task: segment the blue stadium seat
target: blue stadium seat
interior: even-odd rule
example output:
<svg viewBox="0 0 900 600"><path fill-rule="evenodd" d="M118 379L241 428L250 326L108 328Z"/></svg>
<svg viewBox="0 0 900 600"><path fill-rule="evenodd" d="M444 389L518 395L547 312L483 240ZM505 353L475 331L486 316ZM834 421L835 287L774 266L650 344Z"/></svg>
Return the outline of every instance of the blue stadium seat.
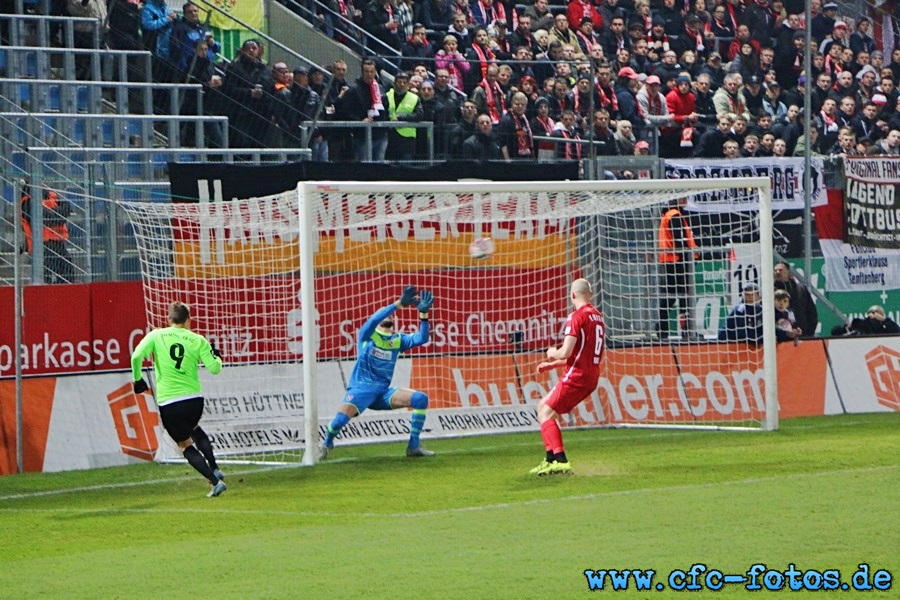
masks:
<svg viewBox="0 0 900 600"><path fill-rule="evenodd" d="M76 97L75 96L76 111L82 113L87 113L94 112L90 105L90 89L86 86L78 86L75 91Z"/></svg>
<svg viewBox="0 0 900 600"><path fill-rule="evenodd" d="M57 84L48 85L48 106L45 108L49 111L62 111L62 93L61 86Z"/></svg>
<svg viewBox="0 0 900 600"><path fill-rule="evenodd" d="M100 145L106 147L113 147L117 146L116 139L115 122L111 119L103 119L100 123Z"/></svg>

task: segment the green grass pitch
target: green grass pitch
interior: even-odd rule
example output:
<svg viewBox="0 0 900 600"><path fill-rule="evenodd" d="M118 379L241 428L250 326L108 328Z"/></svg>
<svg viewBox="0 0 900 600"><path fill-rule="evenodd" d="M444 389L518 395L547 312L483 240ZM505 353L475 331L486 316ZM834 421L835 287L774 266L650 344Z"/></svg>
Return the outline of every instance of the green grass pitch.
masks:
<svg viewBox="0 0 900 600"><path fill-rule="evenodd" d="M754 597L740 586L727 584L721 592L634 591L588 591L585 569L653 569L662 583L672 569L688 570L695 562L738 575L757 562L774 569L838 569L847 580L860 563L891 571L894 581L890 592L841 592L841 598L900 596L900 413L787 420L774 434L645 430L568 430L563 433L576 475L539 478L526 474L543 456L539 434L512 434L426 442L440 454L432 459L406 459L403 444L337 447L328 460L315 468L225 467L229 489L221 498L206 499L207 485L186 466L141 465L90 471L0 477L0 598L126 598L494 599ZM757 597L828 596L832 593L762 592Z"/></svg>

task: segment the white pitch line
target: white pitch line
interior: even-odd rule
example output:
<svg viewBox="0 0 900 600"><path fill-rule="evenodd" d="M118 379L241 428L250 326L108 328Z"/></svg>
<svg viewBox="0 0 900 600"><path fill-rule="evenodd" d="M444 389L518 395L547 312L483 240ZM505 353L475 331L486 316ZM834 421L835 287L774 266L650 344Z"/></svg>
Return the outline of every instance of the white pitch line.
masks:
<svg viewBox="0 0 900 600"><path fill-rule="evenodd" d="M64 494L129 488L142 486L183 482L194 480L198 477L193 474L177 477L130 482L116 483L38 491L0 496L0 502L52 496ZM464 454L477 453L511 447L534 446L534 442L523 442L512 444L500 444L484 446L462 450L451 450L441 451L442 455ZM293 463L282 466L262 467L239 471L228 471L226 475L230 477L258 473L262 473L285 468L302 468L300 464ZM621 436L614 439L619 440L641 437L645 439L649 437L669 437L675 435L684 435L688 432L679 432L672 431L648 434ZM371 458L348 457L342 458L330 458L326 464L333 464L345 462L357 462ZM393 456L385 454L384 457ZM382 458L377 456L373 458Z"/></svg>
<svg viewBox="0 0 900 600"><path fill-rule="evenodd" d="M653 493L665 493L741 485L754 485L762 483L854 474L876 473L900 469L900 465L885 466L855 469L845 469L806 474L789 474L769 477L653 488L645 488L578 495L560 498L544 498L511 503L503 503L471 506L428 511L388 513L353 513L349 515L345 513L273 510L196 509L192 508L162 509L97 508L91 509L57 508L36 509L24 508L0 508L0 513L20 513L24 512L43 513L108 514L208 514L231 515L283 516L318 518L346 518L350 516L366 518L418 518L508 509L569 501L581 501L617 497L623 497Z"/></svg>

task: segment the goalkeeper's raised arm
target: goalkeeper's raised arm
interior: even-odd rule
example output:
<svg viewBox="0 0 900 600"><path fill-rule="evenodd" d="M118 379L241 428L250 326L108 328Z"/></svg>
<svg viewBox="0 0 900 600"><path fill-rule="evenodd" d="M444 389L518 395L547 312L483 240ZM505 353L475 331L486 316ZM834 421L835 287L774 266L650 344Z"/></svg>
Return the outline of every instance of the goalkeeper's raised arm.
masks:
<svg viewBox="0 0 900 600"><path fill-rule="evenodd" d="M406 286L397 300L375 312L360 328L357 347L358 354L341 407L329 426L320 457L325 458L334 445L334 440L345 425L353 418L367 409L384 410L411 407L410 437L406 455L412 457L431 456L435 454L420 446L419 439L425 420L425 411L428 405L428 396L423 392L404 388L390 387L399 353L426 343L429 338L430 327L429 322L430 311L435 301L433 294L426 290L418 292L414 286ZM416 307L420 321L419 330L414 334L397 333L395 314L398 309L412 306Z"/></svg>

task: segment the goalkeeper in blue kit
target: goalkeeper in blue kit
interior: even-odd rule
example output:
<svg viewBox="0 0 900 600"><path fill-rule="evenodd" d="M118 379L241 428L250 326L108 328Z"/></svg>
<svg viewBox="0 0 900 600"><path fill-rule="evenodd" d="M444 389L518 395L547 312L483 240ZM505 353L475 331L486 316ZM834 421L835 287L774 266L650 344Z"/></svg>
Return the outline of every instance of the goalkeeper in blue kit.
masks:
<svg viewBox="0 0 900 600"><path fill-rule="evenodd" d="M429 339L429 312L434 302L433 294L425 290L417 293L415 286L406 286L398 300L374 313L359 330L357 345L358 358L351 375L349 384L341 406L328 428L324 443L321 449L320 458L325 458L334 446L334 441L344 426L353 418L367 409L378 410L388 410L411 407L410 436L406 452L407 457L427 457L436 454L420 446L420 436L425 423L428 397L424 392L403 388L391 387L391 381L400 353L426 343ZM396 325L393 316L397 309L415 305L418 309L421 326L416 334L395 333Z"/></svg>

